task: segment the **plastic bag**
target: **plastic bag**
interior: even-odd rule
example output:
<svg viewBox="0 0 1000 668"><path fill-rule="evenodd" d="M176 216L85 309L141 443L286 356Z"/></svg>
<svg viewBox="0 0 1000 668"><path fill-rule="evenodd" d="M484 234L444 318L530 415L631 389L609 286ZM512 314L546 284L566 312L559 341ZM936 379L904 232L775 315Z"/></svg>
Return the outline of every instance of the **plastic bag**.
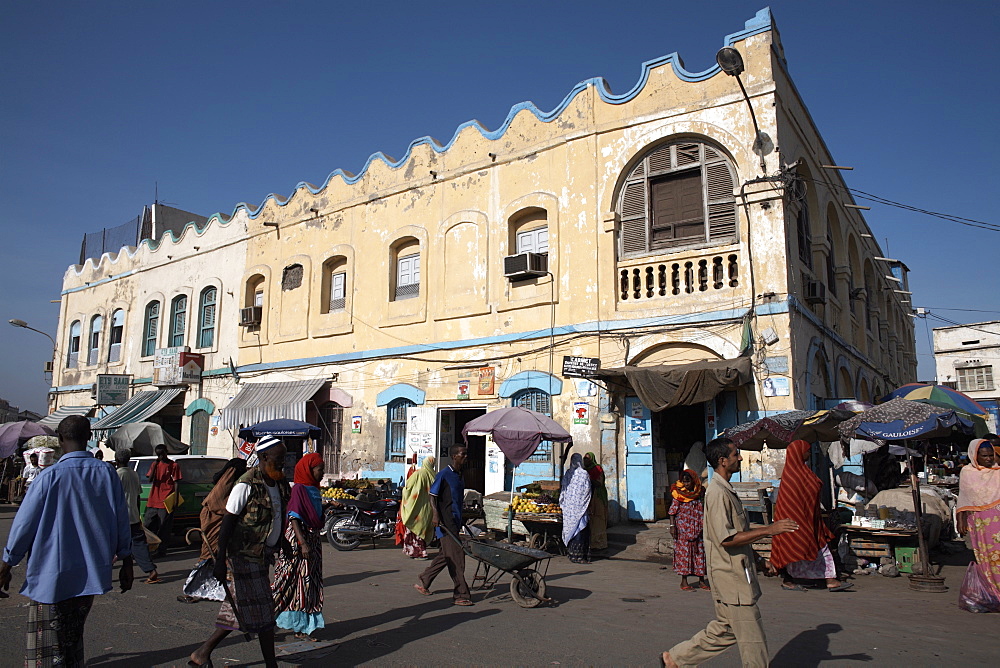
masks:
<svg viewBox="0 0 1000 668"><path fill-rule="evenodd" d="M973 562L969 564L960 592L959 601L959 608L974 613L1000 612L1000 600L988 582L984 577L977 563Z"/></svg>

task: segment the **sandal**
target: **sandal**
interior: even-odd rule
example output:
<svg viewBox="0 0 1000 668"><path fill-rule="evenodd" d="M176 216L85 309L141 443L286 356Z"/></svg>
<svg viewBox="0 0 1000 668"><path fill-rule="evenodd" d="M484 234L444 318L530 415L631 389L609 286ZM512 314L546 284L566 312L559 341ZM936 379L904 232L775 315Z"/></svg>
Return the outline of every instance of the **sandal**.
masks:
<svg viewBox="0 0 1000 668"><path fill-rule="evenodd" d="M319 639L315 638L308 634L304 633L294 633L294 637L299 640L311 642L319 642Z"/></svg>
<svg viewBox="0 0 1000 668"><path fill-rule="evenodd" d="M694 591L694 586L688 584L680 585L680 589L684 591Z"/></svg>
<svg viewBox="0 0 1000 668"><path fill-rule="evenodd" d="M159 576L153 577L151 576L145 580L145 584L156 584L161 583L164 581L158 577Z"/></svg>
<svg viewBox="0 0 1000 668"><path fill-rule="evenodd" d="M781 587L783 590L790 591L805 592L808 590L802 586L798 584L786 585L788 584L782 584Z"/></svg>
<svg viewBox="0 0 1000 668"><path fill-rule="evenodd" d="M471 606L475 604L469 599L456 599L453 603L454 605L463 606Z"/></svg>
<svg viewBox="0 0 1000 668"><path fill-rule="evenodd" d="M838 592L845 591L853 587L853 583L846 582L836 586L832 587L827 587L827 590L831 592Z"/></svg>
<svg viewBox="0 0 1000 668"><path fill-rule="evenodd" d="M706 590L711 591L711 586L706 582L701 582L703 583L699 583L699 588L703 590Z"/></svg>
<svg viewBox="0 0 1000 668"><path fill-rule="evenodd" d="M178 595L176 598L177 601L189 604L197 603L203 599L197 597L186 595Z"/></svg>
<svg viewBox="0 0 1000 668"><path fill-rule="evenodd" d="M425 596L430 596L431 592L420 584L418 583L413 585L413 588L417 590L421 594Z"/></svg>

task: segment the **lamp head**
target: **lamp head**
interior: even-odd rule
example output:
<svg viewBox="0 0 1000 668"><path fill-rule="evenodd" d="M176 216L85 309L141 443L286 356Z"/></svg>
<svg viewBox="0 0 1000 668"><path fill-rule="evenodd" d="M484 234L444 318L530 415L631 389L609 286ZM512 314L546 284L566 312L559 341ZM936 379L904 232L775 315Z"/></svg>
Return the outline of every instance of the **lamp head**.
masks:
<svg viewBox="0 0 1000 668"><path fill-rule="evenodd" d="M728 46L722 48L717 52L716 57L717 62L725 74L732 76L739 76L744 70L744 63L741 54L737 49Z"/></svg>
<svg viewBox="0 0 1000 668"><path fill-rule="evenodd" d="M28 326L26 322L20 319L9 319L9 324L16 327L26 328Z"/></svg>

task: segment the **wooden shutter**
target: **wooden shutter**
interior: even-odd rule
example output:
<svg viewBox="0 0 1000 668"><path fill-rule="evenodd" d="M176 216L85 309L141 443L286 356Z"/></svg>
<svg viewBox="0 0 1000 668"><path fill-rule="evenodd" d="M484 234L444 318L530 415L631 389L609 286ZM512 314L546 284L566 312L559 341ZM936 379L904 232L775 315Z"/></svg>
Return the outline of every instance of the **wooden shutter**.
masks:
<svg viewBox="0 0 1000 668"><path fill-rule="evenodd" d="M709 240L715 240L736 236L736 210L735 199L733 195L733 179L727 163L719 162L705 165L705 185L709 224Z"/></svg>
<svg viewBox="0 0 1000 668"><path fill-rule="evenodd" d="M704 212L700 170L692 170L661 178L651 182L652 218L650 248L655 249L665 248L704 237Z"/></svg>
<svg viewBox="0 0 1000 668"><path fill-rule="evenodd" d="M621 219L621 252L623 256L646 252L648 248L647 235L647 192L645 180L625 184L622 192L620 205Z"/></svg>
<svg viewBox="0 0 1000 668"><path fill-rule="evenodd" d="M672 168L673 162L671 158L673 145L667 145L653 151L648 157L649 173L654 174L658 172L668 171Z"/></svg>

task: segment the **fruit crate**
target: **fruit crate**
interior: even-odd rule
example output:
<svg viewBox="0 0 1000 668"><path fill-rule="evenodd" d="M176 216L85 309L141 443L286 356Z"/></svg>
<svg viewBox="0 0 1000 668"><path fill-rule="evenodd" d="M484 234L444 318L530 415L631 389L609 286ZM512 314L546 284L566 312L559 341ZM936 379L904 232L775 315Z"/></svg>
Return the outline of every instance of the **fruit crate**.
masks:
<svg viewBox="0 0 1000 668"><path fill-rule="evenodd" d="M891 545L887 542L868 540L856 538L850 539L850 549L858 557L870 558L891 557L893 556Z"/></svg>
<svg viewBox="0 0 1000 668"><path fill-rule="evenodd" d="M489 498L497 495L490 495L483 498L483 508L486 524L486 528L506 534L508 525L507 509L510 504L509 493L501 493L506 497L502 499L494 498ZM512 533L517 535L528 536L532 533L522 523L515 518L512 523Z"/></svg>

